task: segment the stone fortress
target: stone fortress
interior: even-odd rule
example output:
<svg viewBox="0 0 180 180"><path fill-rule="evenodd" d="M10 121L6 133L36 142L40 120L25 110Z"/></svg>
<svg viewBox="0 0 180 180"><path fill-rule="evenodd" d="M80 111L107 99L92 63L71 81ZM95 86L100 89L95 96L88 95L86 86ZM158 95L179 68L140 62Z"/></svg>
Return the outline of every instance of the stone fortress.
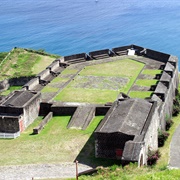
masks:
<svg viewBox="0 0 180 180"><path fill-rule="evenodd" d="M178 59L174 56L135 45L130 45L121 47L90 52L88 54L84 53L63 57L54 61L45 69L23 86L21 90L12 92L0 101L0 138L15 138L19 136L21 132L27 128L38 116L45 116L44 120L38 127L34 129L34 133L39 133L45 124L54 116L70 115L72 117L68 125L68 128L73 127L84 129L89 125L94 116L101 115L105 116L96 129L94 133L95 139L95 156L103 158L120 159L124 162L138 162L139 166L147 163L147 156L148 148L150 147L154 150L158 149L158 130L165 130L167 118L170 119L172 116L173 101L176 95L179 81L178 76ZM132 98L122 92L114 102L103 104L75 103L65 102L55 102L51 99L57 94L52 93L47 96L41 96L41 90L69 66L76 65L79 70L69 81L59 89L63 89L84 67L89 65L89 62L98 63L129 57L134 60L145 64L144 69L161 69L162 73L155 76L158 82L155 86L150 87L150 90L153 91L151 97L143 99ZM143 78L143 74L140 73L137 78ZM130 89L137 88L134 84Z"/></svg>

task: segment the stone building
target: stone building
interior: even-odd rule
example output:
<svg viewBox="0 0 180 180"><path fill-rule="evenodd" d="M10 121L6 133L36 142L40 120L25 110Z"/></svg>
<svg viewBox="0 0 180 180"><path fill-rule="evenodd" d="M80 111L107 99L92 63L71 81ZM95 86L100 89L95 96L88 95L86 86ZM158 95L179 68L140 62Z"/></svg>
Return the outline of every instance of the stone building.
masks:
<svg viewBox="0 0 180 180"><path fill-rule="evenodd" d="M145 100L141 99L127 99L115 101L94 133L95 137L95 151L96 157L115 159L122 159L123 161L134 162L141 162L141 164L146 164L145 150L147 153L148 146L150 146L154 149L157 149L157 141L158 123L157 119L158 115L156 111L157 103L155 102Z"/></svg>
<svg viewBox="0 0 180 180"><path fill-rule="evenodd" d="M14 91L14 92L8 95L0 104L0 137L3 138L14 138L20 135L20 131L21 132L25 129L38 117L40 105L40 92L22 91Z"/></svg>

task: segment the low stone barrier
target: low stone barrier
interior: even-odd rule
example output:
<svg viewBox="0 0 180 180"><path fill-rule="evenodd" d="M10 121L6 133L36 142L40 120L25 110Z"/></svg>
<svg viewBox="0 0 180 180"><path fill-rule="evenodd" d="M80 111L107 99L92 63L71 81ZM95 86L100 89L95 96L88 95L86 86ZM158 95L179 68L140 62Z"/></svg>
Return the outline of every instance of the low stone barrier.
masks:
<svg viewBox="0 0 180 180"><path fill-rule="evenodd" d="M38 127L34 128L33 130L33 134L39 134L40 132L48 122L52 119L53 115L53 113L51 112L49 112L46 117L42 120Z"/></svg>
<svg viewBox="0 0 180 180"><path fill-rule="evenodd" d="M76 54L68 56L66 56L64 57L64 61L72 64L73 63L84 62L89 58L87 54L85 53L79 53L81 54Z"/></svg>
<svg viewBox="0 0 180 180"><path fill-rule="evenodd" d="M39 84L39 80L38 77L36 77L32 79L21 88L26 88L26 90L34 90L35 87Z"/></svg>
<svg viewBox="0 0 180 180"><path fill-rule="evenodd" d="M112 52L108 49L103 49L105 50L100 50L89 52L89 54L92 59L99 59L106 58L112 55Z"/></svg>
<svg viewBox="0 0 180 180"><path fill-rule="evenodd" d="M155 51L150 49L146 49L146 51L145 56L150 58L155 59L162 62L167 62L170 56L171 55L167 54Z"/></svg>
<svg viewBox="0 0 180 180"><path fill-rule="evenodd" d="M119 56L126 55L127 55L128 51L128 49L131 49L132 48L131 44L130 46L124 46L120 47L112 48L112 50L115 54Z"/></svg>

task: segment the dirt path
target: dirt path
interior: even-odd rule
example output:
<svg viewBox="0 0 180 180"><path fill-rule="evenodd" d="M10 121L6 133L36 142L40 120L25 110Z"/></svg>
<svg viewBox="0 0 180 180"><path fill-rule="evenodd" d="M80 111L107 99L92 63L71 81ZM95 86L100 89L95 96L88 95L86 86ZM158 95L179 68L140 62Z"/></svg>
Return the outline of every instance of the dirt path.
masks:
<svg viewBox="0 0 180 180"><path fill-rule="evenodd" d="M0 180L32 180L34 177L34 180L37 179L59 178L75 178L76 176L76 168L75 163L63 163L61 164L46 164L32 165L12 166L0 166ZM82 172L92 168L90 167L82 164L78 164L78 172Z"/></svg>

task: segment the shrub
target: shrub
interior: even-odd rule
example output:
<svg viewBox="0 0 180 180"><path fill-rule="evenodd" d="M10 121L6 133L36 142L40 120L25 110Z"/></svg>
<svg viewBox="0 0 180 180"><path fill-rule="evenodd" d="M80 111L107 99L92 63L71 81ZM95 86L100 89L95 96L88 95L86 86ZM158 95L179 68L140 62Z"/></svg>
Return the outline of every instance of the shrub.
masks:
<svg viewBox="0 0 180 180"><path fill-rule="evenodd" d="M173 102L173 113L172 111L173 116L177 116L179 114L180 110L180 93L178 92L174 101Z"/></svg>
<svg viewBox="0 0 180 180"><path fill-rule="evenodd" d="M159 150L151 150L151 148L148 148L148 155L147 164L151 166L155 164L156 164L157 160L160 158L160 154Z"/></svg>
<svg viewBox="0 0 180 180"><path fill-rule="evenodd" d="M166 131L168 131L172 125L173 123L174 122L170 119L166 120Z"/></svg>
<svg viewBox="0 0 180 180"><path fill-rule="evenodd" d="M159 130L158 133L158 146L161 147L165 144L164 143L168 137L169 135L169 133L168 132Z"/></svg>

